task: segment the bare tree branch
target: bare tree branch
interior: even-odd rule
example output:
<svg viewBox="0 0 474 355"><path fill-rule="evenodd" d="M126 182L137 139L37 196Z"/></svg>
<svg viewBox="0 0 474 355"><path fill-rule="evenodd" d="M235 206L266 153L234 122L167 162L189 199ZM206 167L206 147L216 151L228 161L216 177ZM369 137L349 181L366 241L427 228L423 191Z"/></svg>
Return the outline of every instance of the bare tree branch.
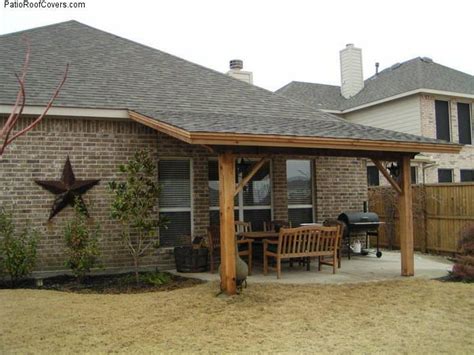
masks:
<svg viewBox="0 0 474 355"><path fill-rule="evenodd" d="M7 146L20 136L31 130L41 122L51 107L54 101L58 96L60 91L67 79L69 68L69 64L66 65L65 71L60 82L53 93L44 110L31 124L16 133L10 138L10 134L21 116L25 107L26 100L25 79L29 65L30 57L30 45L29 41L26 37L27 49L25 57L25 61L20 76L16 74L15 75L19 84L19 88L16 100L11 113L7 119L4 125L0 130L0 139L3 139L3 143L0 149L0 157L2 156Z"/></svg>

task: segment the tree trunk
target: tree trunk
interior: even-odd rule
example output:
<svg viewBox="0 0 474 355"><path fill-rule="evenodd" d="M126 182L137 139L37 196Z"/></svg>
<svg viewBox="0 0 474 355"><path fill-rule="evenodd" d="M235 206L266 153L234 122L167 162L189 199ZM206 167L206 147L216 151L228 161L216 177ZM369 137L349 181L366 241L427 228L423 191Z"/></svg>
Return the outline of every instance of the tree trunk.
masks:
<svg viewBox="0 0 474 355"><path fill-rule="evenodd" d="M138 256L134 256L134 263L135 271L136 285L139 286L139 263Z"/></svg>

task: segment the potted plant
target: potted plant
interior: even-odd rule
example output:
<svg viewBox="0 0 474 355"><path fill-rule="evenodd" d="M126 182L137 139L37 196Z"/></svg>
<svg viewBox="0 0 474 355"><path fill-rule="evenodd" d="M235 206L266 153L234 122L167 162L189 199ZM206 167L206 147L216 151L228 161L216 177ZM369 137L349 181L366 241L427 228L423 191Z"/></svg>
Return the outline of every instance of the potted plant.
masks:
<svg viewBox="0 0 474 355"><path fill-rule="evenodd" d="M208 271L208 249L205 243L205 238L201 237L195 237L192 242L192 246L180 246L174 248L174 254L177 272L181 272L191 273L194 272L204 272Z"/></svg>

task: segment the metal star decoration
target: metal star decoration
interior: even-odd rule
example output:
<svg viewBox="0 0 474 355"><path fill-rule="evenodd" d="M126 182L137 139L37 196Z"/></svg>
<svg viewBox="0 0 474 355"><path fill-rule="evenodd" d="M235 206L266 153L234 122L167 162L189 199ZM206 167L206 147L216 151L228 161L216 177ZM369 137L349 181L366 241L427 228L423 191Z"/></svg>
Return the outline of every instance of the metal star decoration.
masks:
<svg viewBox="0 0 474 355"><path fill-rule="evenodd" d="M74 206L76 202L80 203L88 217L87 209L81 195L84 194L95 185L99 183L99 179L91 180L80 180L76 179L68 156L64 166L61 179L59 181L47 180L34 180L37 184L56 195L48 221L50 220L63 209L68 205Z"/></svg>

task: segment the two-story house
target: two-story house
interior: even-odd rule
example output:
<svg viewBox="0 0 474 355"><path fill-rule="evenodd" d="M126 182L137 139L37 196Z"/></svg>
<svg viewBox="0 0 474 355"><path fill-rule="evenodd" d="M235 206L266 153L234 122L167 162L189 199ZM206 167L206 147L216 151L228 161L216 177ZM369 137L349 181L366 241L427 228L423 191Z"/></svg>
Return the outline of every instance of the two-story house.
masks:
<svg viewBox="0 0 474 355"><path fill-rule="evenodd" d="M456 70L436 63L431 58L419 57L401 63L397 63L379 72L376 62L376 73L368 79L363 80L362 61L362 50L349 43L340 53L341 75L341 86L336 86L302 82L291 82L276 92L324 111L339 115L351 122L458 143L465 144L460 155L419 154L412 162L412 180L416 183L453 182L474 181L473 111L474 93L474 76ZM368 179L370 185L378 185L382 178L376 168L367 163Z"/></svg>

